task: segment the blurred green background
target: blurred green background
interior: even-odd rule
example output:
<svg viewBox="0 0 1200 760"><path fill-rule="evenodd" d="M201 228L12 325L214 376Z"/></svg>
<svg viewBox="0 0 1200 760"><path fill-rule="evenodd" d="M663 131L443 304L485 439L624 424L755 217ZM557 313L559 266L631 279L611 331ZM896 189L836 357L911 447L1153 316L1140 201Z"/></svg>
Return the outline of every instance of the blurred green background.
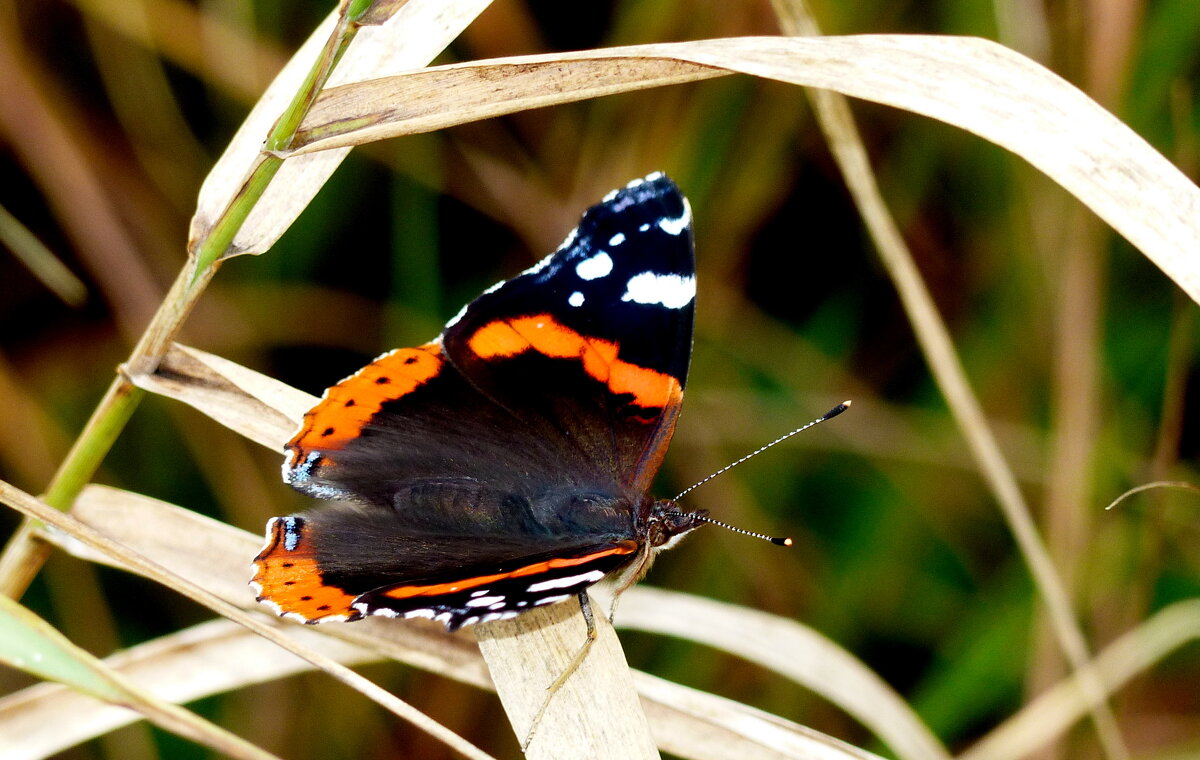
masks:
<svg viewBox="0 0 1200 760"><path fill-rule="evenodd" d="M942 401L800 90L738 76L531 112L356 150L272 252L226 263L185 330L184 340L316 394L387 348L423 342L479 290L524 268L555 247L584 208L629 179L665 169L690 197L695 216L699 291L695 349L686 409L657 490L667 496L848 397L852 412L755 459L689 497L687 504L749 529L794 536L791 552L718 530L703 530L658 562L648 582L800 619L856 654L895 687L951 749L965 747L1063 674L1023 562ZM964 132L901 111L853 103L882 190L952 333L964 365L1058 562L1094 650L1172 602L1200 596L1200 498L1184 491L1151 490L1103 511L1123 490L1158 479L1196 481L1197 310L1164 275L1063 191L1013 156ZM42 489L183 263L188 221L201 180L273 73L331 7L327 2L77 0L0 5L0 204L47 245L86 285L86 300L67 306L5 250L0 258L0 477L34 493ZM1200 4L1193 0L814 2L825 32L968 34L998 40L1044 63L1104 104L1194 179L1199 167ZM176 404L151 397L139 410L101 472L101 481L170 501L257 533L267 518L308 506L278 481L280 458ZM441 62L647 42L778 33L768 2L749 0L587 2L499 0L441 58ZM198 711L284 757L445 757L444 749L318 674L201 701ZM167 589L56 554L23 601L93 653L104 654L207 619L208 613ZM797 686L740 661L692 644L622 633L632 666L748 703L880 752L854 720ZM1200 650L1190 646L1138 678L1112 701L1126 741L1137 758L1200 757ZM502 758L518 754L495 697L401 666L369 666L366 674ZM206 751L140 725L63 754L70 758L206 758ZM1097 757L1094 733L1082 725L1042 757ZM25 676L1 670L0 692L27 684ZM18 525L13 513L0 510L0 537Z"/></svg>

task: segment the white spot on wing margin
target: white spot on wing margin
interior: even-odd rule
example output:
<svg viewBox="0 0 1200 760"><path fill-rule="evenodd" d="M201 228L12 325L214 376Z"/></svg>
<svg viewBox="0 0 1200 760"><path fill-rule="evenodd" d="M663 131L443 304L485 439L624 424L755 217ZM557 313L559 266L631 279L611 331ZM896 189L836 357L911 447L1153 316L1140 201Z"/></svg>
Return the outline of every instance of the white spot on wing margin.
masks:
<svg viewBox="0 0 1200 760"><path fill-rule="evenodd" d="M680 309L688 305L695 298L696 286L694 277L674 274L657 274L653 272L644 272L629 278L626 292L622 297L622 301L630 301L645 305L659 305L673 309Z"/></svg>

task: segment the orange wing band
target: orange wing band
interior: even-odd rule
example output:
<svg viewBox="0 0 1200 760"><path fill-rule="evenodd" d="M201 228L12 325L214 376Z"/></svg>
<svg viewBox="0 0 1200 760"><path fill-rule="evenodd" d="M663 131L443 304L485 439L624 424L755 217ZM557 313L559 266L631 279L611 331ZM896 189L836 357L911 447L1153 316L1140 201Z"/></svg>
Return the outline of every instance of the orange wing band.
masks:
<svg viewBox="0 0 1200 760"><path fill-rule="evenodd" d="M470 350L482 359L513 357L530 350L552 358L577 358L589 376L605 384L614 393L632 395L636 404L648 408L662 408L681 399L681 388L678 380L670 375L618 359L619 343L587 337L555 320L551 314L539 314L508 320L496 320L482 326L466 341Z"/></svg>
<svg viewBox="0 0 1200 760"><path fill-rule="evenodd" d="M440 345L432 343L418 347L397 349L381 356L370 364L326 391L320 403L306 414L301 428L286 446L297 454L292 461L303 461L311 449L339 449L356 436L385 403L407 395L437 375L445 362Z"/></svg>
<svg viewBox="0 0 1200 760"><path fill-rule="evenodd" d="M429 585L401 586L387 590L381 595L396 599L452 593L493 583L500 580L537 574L552 569L575 566L589 563L607 556L633 554L639 549L635 541L623 541L612 548L580 557L570 558L556 558L528 565L509 572L469 578L453 582Z"/></svg>

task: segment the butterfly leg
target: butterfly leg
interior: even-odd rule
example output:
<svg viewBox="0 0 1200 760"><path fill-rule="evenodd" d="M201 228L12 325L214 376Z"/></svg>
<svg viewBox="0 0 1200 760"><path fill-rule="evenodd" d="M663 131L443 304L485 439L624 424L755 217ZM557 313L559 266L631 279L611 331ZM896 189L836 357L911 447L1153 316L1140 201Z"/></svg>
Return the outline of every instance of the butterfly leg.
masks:
<svg viewBox="0 0 1200 760"><path fill-rule="evenodd" d="M547 694L542 704L533 718L525 738L521 745L522 753L527 750L531 742L543 716L554 697L556 693L581 664L597 637L594 614L592 609L587 591L583 590L578 593L580 608L587 627L587 631L585 640L570 662L559 675L547 688Z"/></svg>

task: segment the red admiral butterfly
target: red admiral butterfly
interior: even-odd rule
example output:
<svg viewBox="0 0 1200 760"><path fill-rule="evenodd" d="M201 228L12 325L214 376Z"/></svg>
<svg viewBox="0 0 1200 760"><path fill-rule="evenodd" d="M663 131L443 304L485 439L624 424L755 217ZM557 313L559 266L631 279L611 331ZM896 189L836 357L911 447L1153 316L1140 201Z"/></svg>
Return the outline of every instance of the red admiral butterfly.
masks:
<svg viewBox="0 0 1200 760"><path fill-rule="evenodd" d="M686 200L671 180L659 172L611 193L589 211L556 252L523 273L488 289L451 320L435 342L393 350L328 390L287 446L283 480L305 493L338 502L309 514L271 519L252 583L260 600L285 617L309 623L355 620L370 615L438 620L451 631L465 625L514 616L527 609L569 599L611 573L619 572L624 588L647 571L652 555L704 522L704 512L680 513L674 502L648 496L679 415L691 351L695 287L691 214Z"/></svg>

